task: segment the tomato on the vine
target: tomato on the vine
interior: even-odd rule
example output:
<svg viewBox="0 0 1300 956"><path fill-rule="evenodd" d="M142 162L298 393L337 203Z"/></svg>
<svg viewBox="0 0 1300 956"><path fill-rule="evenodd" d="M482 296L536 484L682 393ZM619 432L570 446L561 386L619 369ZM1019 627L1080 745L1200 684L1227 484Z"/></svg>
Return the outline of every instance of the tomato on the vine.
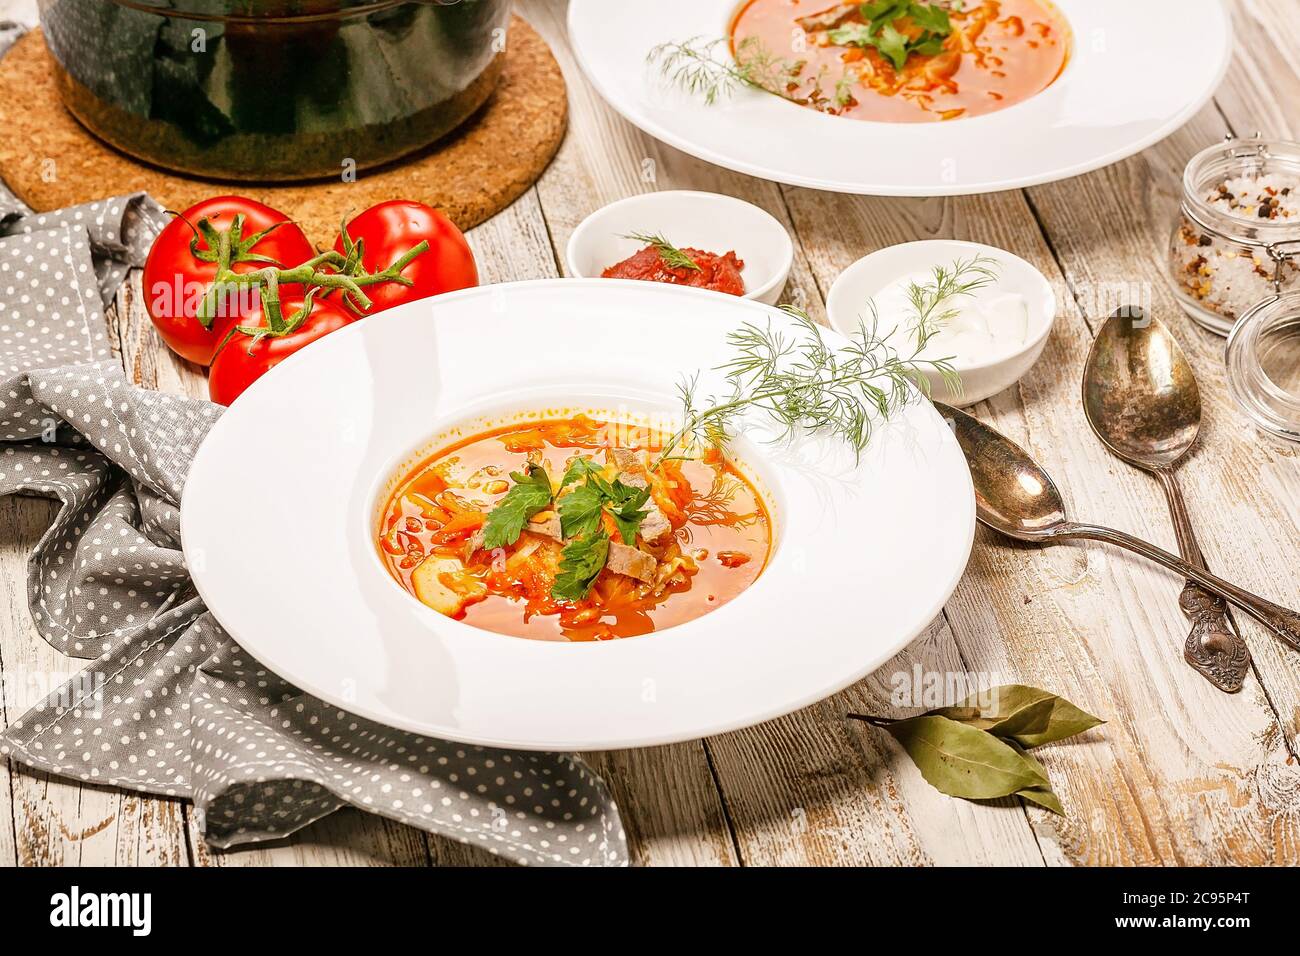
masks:
<svg viewBox="0 0 1300 956"><path fill-rule="evenodd" d="M210 368L209 391L211 400L222 405L230 405L257 379L286 358L326 335L361 318L335 300L312 295L309 303L300 293L281 296L280 307L283 318L293 326L290 331L259 338L240 330L247 328L267 328L269 324L261 300L247 312L217 351ZM310 310L306 315L301 314L304 306Z"/></svg>
<svg viewBox="0 0 1300 956"><path fill-rule="evenodd" d="M346 232L352 243L362 242L362 265L372 274L386 268L423 240L429 242L429 250L416 257L401 273L413 283L407 286L392 281L367 287L366 292L373 304L365 314L374 314L406 302L478 285L478 275L474 257L462 233L446 216L429 206L409 200L392 200L370 207L346 224ZM334 245L335 251L346 255L350 248L341 233Z"/></svg>
<svg viewBox="0 0 1300 956"><path fill-rule="evenodd" d="M242 216L241 240L231 265L232 272L243 274L272 264L289 269L313 257L314 249L299 226L282 213L254 200L237 196L219 196L198 203L172 219L154 241L143 270L143 286L147 310L160 336L175 353L199 365L209 365L215 350L232 326L240 322L258 302L257 289L250 287L225 297L219 315L206 328L195 314L217 271L218 263L194 257L192 241L203 255L214 252L198 227L204 218L218 233L230 230L237 216ZM296 287L289 287L284 291L292 293Z"/></svg>

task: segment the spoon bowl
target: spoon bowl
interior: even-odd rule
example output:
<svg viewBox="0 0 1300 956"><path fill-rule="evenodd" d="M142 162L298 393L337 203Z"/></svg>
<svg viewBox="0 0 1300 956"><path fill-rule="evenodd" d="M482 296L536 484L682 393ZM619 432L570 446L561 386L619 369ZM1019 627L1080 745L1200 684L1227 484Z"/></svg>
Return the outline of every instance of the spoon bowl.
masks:
<svg viewBox="0 0 1300 956"><path fill-rule="evenodd" d="M1086 417L1095 433L1114 454L1133 465L1149 470L1171 467L1192 448L1198 435L1201 418L1201 399L1194 373L1179 344L1163 323L1134 306L1117 310L1099 329L1087 360L1083 384L1083 404Z"/></svg>
<svg viewBox="0 0 1300 956"><path fill-rule="evenodd" d="M936 402L935 407L949 424L970 466L979 520L995 530L1021 540L1038 541L1050 536L1067 521L1064 501L1051 478L1024 449L974 417L945 404Z"/></svg>

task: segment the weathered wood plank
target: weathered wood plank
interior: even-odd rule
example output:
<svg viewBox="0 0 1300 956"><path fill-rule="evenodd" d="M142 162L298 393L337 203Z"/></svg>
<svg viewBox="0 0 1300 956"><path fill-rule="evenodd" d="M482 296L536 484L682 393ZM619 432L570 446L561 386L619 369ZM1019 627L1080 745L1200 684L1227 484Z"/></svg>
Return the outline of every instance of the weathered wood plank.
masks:
<svg viewBox="0 0 1300 956"><path fill-rule="evenodd" d="M1274 92L1300 89L1293 45L1285 42L1300 22L1277 4L1236 3L1239 53L1221 93L1222 114L1211 106L1167 141L1122 164L1079 179L1029 191L1073 288L1086 291L1117 280L1138 287L1183 343L1201 384L1205 421L1200 445L1181 470L1184 489L1209 565L1246 587L1292 607L1300 604L1292 557L1300 551L1300 455L1254 430L1227 395L1221 338L1199 328L1180 311L1165 277L1165 251L1180 196L1182 168L1194 152L1225 135L1224 114L1238 130L1269 129ZM1147 831L1169 830L1158 858L1183 862L1294 863L1299 859L1300 771L1295 764L1300 679L1296 655L1241 614L1235 616L1254 654L1256 676L1237 697L1224 697L1188 675L1174 650L1187 626L1171 609L1178 581L1117 553L1089 547L1085 580L1110 567L1134 625L1134 645L1115 644L1100 676L1120 694L1134 731L1132 756L1142 765L1126 782L1143 793L1155 785L1165 800L1145 803ZM1071 483L1079 513L1110 521L1171 548L1174 544L1163 502L1153 482L1101 454L1074 404L1036 403L1029 409L1030 433L1084 478ZM1066 387L1076 387L1086 338L1066 360ZM1087 315L1093 327L1105 316L1098 308Z"/></svg>
<svg viewBox="0 0 1300 956"><path fill-rule="evenodd" d="M40 641L28 612L25 582L27 555L55 514L55 506L36 499L0 499L0 606L6 609L0 617L0 717L6 726L19 717L34 702L27 686L29 677L19 663L19 641ZM26 804L30 787L45 780L44 776L28 772L7 759L0 768L0 866L13 866L31 861L29 833L32 829Z"/></svg>
<svg viewBox="0 0 1300 956"><path fill-rule="evenodd" d="M1043 862L1024 815L1018 808L974 808L939 799L903 759L884 763L882 744L870 731L846 725L841 716L848 709L882 705L864 685L818 706L753 729L710 739L706 744L745 863ZM562 5L525 6L524 13L552 46L570 84L571 130L568 141L537 187L555 250L561 255L573 229L587 215L604 204L635 193L657 189L692 188L730 194L762 206L794 232L785 197L778 186L711 166L648 138L617 116L583 78L564 37ZM796 260L785 298L809 309L816 318L824 315L822 295L833 276L814 267L824 233L809 234L798 230ZM828 221L852 214L844 196L824 196L835 208ZM913 657L906 655L884 669L910 670ZM956 666L958 653L945 636L944 656Z"/></svg>
<svg viewBox="0 0 1300 956"><path fill-rule="evenodd" d="M1233 64L1215 99L1237 136L1249 136L1258 131L1269 137L1300 138L1300 113L1295 106L1300 100L1300 16L1293 0L1234 0L1231 4L1235 32Z"/></svg>
<svg viewBox="0 0 1300 956"><path fill-rule="evenodd" d="M350 808L344 808L298 832L289 839L222 850L213 850L207 847L193 822L193 814L187 814L194 865L230 867L277 866L426 866L430 860L425 834L417 829Z"/></svg>
<svg viewBox="0 0 1300 956"><path fill-rule="evenodd" d="M140 270L132 270L120 289L114 307L108 312L109 337L115 352L123 363L128 379L142 387L171 394L183 394L207 400L208 396L207 379L201 368L178 357L168 349L154 328L145 310L145 299Z"/></svg>
<svg viewBox="0 0 1300 956"><path fill-rule="evenodd" d="M1236 836L1243 828L1261 837L1273 806L1260 798L1218 802L1204 782L1236 775L1236 789L1249 792L1242 780L1256 771L1275 775L1286 759L1274 713L1257 684L1235 699L1220 695L1181 662L1181 643L1186 630L1168 575L1101 548L1060 548L1043 552L1006 543L981 532L969 569L947 609L964 660L973 669L1057 690L1112 721L1080 742L1051 748L1043 756L1068 812L1065 821L1031 810L1044 855L1050 863L1255 862L1269 856L1261 841ZM1087 429L1078 401L1079 377L1092 333L1073 296L1100 315L1131 295L1161 282L1168 216L1152 216L1148 186L1124 189L1125 203L1107 207L1108 215L1094 216L1091 190L1104 181L1106 191L1132 176L1135 162L1033 192L1058 195L1062 219L1050 235L1071 247L1063 277L1022 193L945 200L852 200L804 190L789 190L791 211L823 285L859 255L895 242L937 236L968 238L1004 247L1032 261L1057 283L1065 305L1043 360L1019 385L975 410L1031 449L1056 476L1077 513L1127 527L1172 547L1172 532L1154 484L1108 457ZM1107 259L1110 269L1088 269L1116 243L1115 234L1142 228L1150 232ZM1203 807L1210 802L1220 811L1218 824L1205 821ZM1151 792L1175 795L1152 802Z"/></svg>
<svg viewBox="0 0 1300 956"><path fill-rule="evenodd" d="M180 801L157 799L111 789L87 786L24 768L9 760L0 774L0 805L6 824L0 837L0 865L184 865L186 861L183 818ZM5 611L0 612L0 684L3 688L3 719L7 725L87 665L84 661L65 658L48 645L34 629L27 607L25 581L27 556L56 513L56 506L42 499L9 497L0 501L0 593Z"/></svg>
<svg viewBox="0 0 1300 956"><path fill-rule="evenodd" d="M1230 400L1223 370L1223 339L1201 329L1180 311L1165 277L1165 245L1177 211L1183 167L1192 154L1226 134L1225 117L1238 133L1295 135L1295 111L1285 108L1300 89L1294 39L1300 24L1294 5L1271 3L1232 3L1238 34L1238 54L1218 97L1218 109L1209 108L1173 137L1127 162L1073 182L1031 189L1031 195L1071 281L1082 288L1119 277L1149 290L1152 306L1183 343L1200 383L1206 416L1200 444L1182 469L1182 485L1210 567L1283 605L1300 606L1295 557L1300 550L1300 454L1257 431ZM1141 687L1126 688L1132 712L1154 720L1159 713L1177 725L1179 739L1166 744L1186 751L1186 774L1169 781L1167 808L1172 826L1198 832L1203 855L1180 857L1189 862L1296 862L1300 855L1296 839L1300 797L1300 771L1296 765L1300 680L1296 655L1245 616L1234 615L1253 653L1256 676L1237 699L1191 692L1182 676L1145 696ZM1129 529L1173 546L1163 504L1152 483L1113 463L1128 500L1144 503ZM1147 585L1131 597L1135 610L1152 610L1156 596L1178 586L1166 575L1140 568ZM1099 498L1089 511L1115 507L1114 499ZM1157 741L1147 740L1147 759L1158 760ZM1052 410L1053 425L1063 427L1060 411ZM1103 316L1099 310L1088 316L1094 326Z"/></svg>
<svg viewBox="0 0 1300 956"><path fill-rule="evenodd" d="M985 806L949 799L930 787L885 732L845 718L849 712L901 717L932 706L913 696L916 706L897 706L892 698L896 687L913 685L916 676L938 675L956 691L956 700L979 687L966 677L971 668L963 661L946 620L940 616L918 640L868 678L825 701L777 720L708 741L747 865L1042 865L1043 861L1023 809L1011 800Z"/></svg>
<svg viewBox="0 0 1300 956"><path fill-rule="evenodd" d="M621 813L634 865L708 866L734 865L737 861L718 793L708 775L708 759L701 741L667 747L583 754L593 769L604 778ZM435 848L434 861L440 865L509 865L479 848L442 841Z"/></svg>

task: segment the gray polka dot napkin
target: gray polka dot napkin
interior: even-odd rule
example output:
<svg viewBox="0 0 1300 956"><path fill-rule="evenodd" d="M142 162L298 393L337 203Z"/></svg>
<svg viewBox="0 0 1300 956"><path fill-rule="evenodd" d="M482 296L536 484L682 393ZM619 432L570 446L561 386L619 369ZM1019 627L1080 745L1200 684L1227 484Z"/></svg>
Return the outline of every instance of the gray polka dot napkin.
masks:
<svg viewBox="0 0 1300 956"><path fill-rule="evenodd" d="M109 346L102 310L129 267L140 264L162 216L155 202L139 194L38 216L0 192L0 493L56 498L61 510L29 560L28 599L36 629L55 649L93 663L0 734L0 753L35 768L89 782L192 799L207 840L216 848L283 837L347 804L478 846L523 864L625 865L628 852L618 813L602 780L574 756L493 750L401 733L325 705L260 667L223 630L195 595L180 551L178 501L192 455L221 409L206 402L141 390L128 383Z"/></svg>

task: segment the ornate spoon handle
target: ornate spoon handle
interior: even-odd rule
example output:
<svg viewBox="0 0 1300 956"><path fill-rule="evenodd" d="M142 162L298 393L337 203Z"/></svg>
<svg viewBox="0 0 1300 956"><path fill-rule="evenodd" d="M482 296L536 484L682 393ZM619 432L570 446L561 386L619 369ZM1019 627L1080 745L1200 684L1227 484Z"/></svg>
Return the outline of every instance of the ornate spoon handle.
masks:
<svg viewBox="0 0 1300 956"><path fill-rule="evenodd" d="M1124 548L1147 558L1193 581L1212 594L1242 608L1294 649L1300 651L1300 614L1259 597L1150 543L1123 532L1101 526L1066 522L1055 528L1050 536L1054 539L1080 538L1097 540Z"/></svg>
<svg viewBox="0 0 1300 956"><path fill-rule="evenodd" d="M1179 604L1185 614L1192 619L1193 625L1184 646L1185 659L1199 672L1224 692L1239 692L1250 664L1249 650L1243 638L1232 630L1227 619L1225 602L1188 579L1180 595ZM1162 467L1154 472L1166 495L1182 558L1194 566L1206 571L1206 565L1195 536L1188 511L1172 469Z"/></svg>

